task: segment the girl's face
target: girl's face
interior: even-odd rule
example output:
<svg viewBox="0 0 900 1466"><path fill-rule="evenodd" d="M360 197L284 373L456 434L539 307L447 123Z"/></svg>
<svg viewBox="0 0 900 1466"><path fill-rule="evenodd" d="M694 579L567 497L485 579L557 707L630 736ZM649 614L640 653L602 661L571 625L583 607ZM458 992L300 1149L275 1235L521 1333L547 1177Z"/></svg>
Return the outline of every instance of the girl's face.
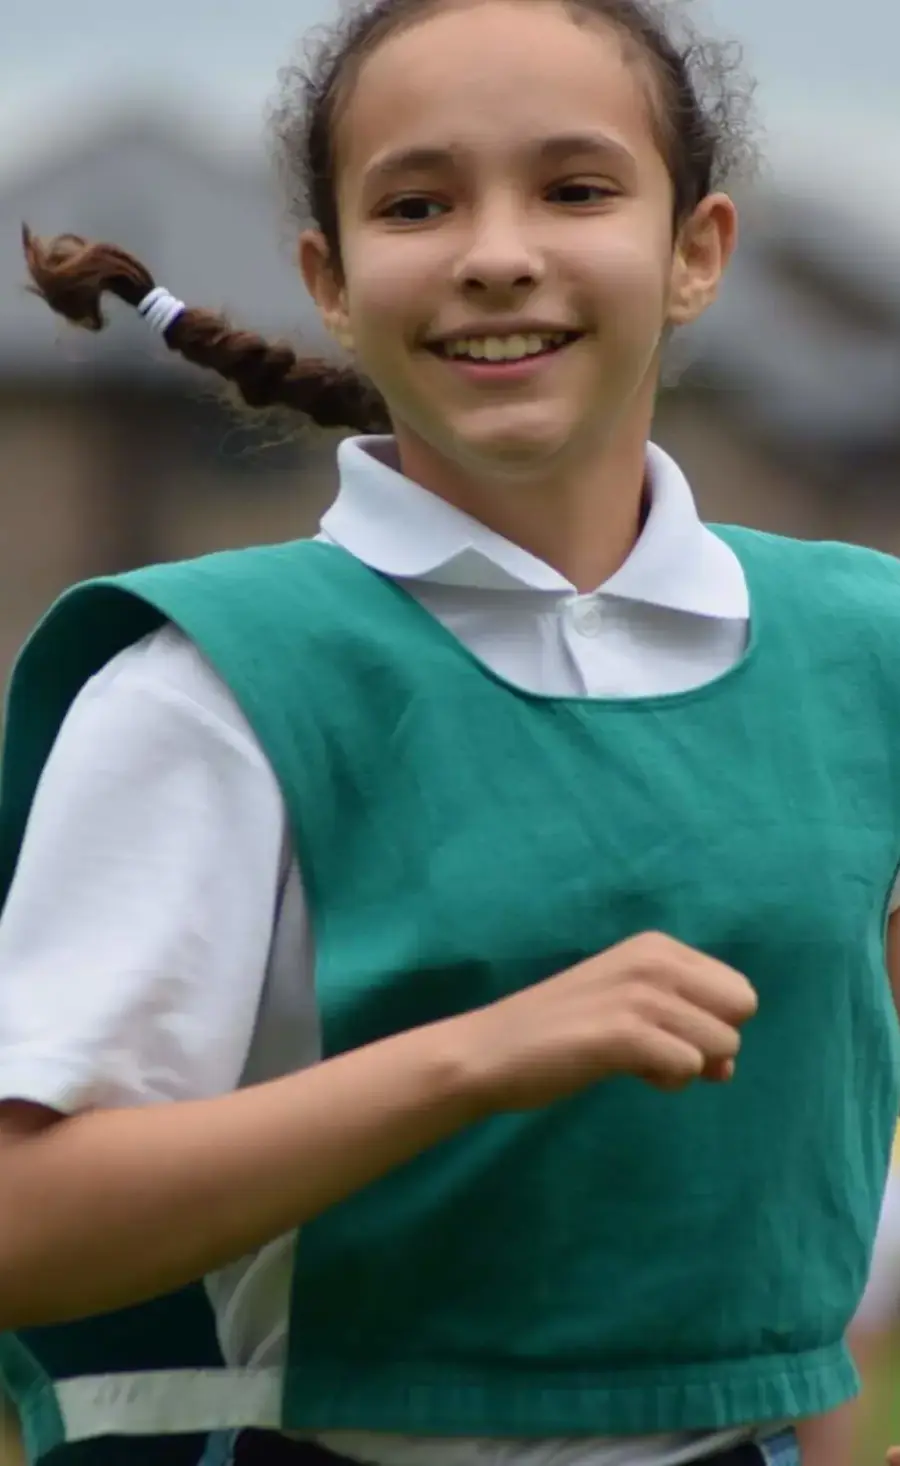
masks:
<svg viewBox="0 0 900 1466"><path fill-rule="evenodd" d="M673 191L666 165L655 142L641 62L626 59L621 38L606 25L577 23L555 0L479 0L437 8L418 24L387 39L363 64L337 126L338 198L342 259L339 279L330 268L323 240L314 234L303 237L302 258L306 280L333 332L346 342L388 403L402 455L436 458L474 475L536 476L597 451L629 418L650 416L665 328L694 318L712 298L733 236L733 207L723 196L707 200L673 243Z"/></svg>

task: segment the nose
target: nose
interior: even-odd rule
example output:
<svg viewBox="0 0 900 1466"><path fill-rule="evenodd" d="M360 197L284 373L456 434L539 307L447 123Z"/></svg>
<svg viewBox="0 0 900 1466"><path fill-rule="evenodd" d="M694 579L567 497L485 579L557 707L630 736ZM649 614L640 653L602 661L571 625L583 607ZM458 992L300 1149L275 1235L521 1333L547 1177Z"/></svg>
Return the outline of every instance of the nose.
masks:
<svg viewBox="0 0 900 1466"><path fill-rule="evenodd" d="M469 295L492 301L505 297L517 298L527 294L539 284L543 275L543 264L526 219L513 206L505 205L480 212L473 221L472 231L456 267L456 284Z"/></svg>

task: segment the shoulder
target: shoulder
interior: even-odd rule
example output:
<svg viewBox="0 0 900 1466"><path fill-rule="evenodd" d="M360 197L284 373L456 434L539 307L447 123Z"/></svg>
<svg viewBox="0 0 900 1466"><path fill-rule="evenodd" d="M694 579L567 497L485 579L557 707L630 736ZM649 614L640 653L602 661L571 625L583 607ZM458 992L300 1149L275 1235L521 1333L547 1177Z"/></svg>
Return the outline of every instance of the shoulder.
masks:
<svg viewBox="0 0 900 1466"><path fill-rule="evenodd" d="M56 726L77 694L90 682L97 689L120 677L148 676L182 683L208 698L216 673L200 653L206 631L213 643L245 628L262 636L277 626L293 596L300 594L305 607L314 607L322 597L323 584L343 569L343 553L309 540L219 553L187 561L163 563L118 575L101 577L75 585L60 596L29 637L13 669L9 697L14 709L24 700L40 703L42 721Z"/></svg>
<svg viewBox="0 0 900 1466"><path fill-rule="evenodd" d="M710 525L712 531L728 543L749 570L759 566L780 579L785 591L800 592L806 602L830 610L874 616L900 617L900 559L869 547L830 541L801 540L734 526Z"/></svg>
<svg viewBox="0 0 900 1466"><path fill-rule="evenodd" d="M87 627L89 636L97 622L131 621L155 617L179 625L205 649L249 639L257 645L278 641L289 623L312 639L365 616L364 604L377 592L377 577L346 551L321 541L304 540L220 552L188 561L164 563L78 587L58 606L69 629Z"/></svg>
<svg viewBox="0 0 900 1466"><path fill-rule="evenodd" d="M237 596L249 592L254 595L263 589L270 595L285 584L302 588L306 584L317 585L353 572L354 561L347 553L325 542L306 539L223 551L183 561L160 563L88 585L100 585L151 599L168 588L194 588L201 593L231 591Z"/></svg>
<svg viewBox="0 0 900 1466"><path fill-rule="evenodd" d="M117 653L87 680L74 700L67 722L71 725L74 717L99 729L107 719L112 722L111 710L116 707L120 722L123 715L157 733L162 724L171 729L194 729L192 737L225 742L243 748L248 755L262 757L256 738L229 688L194 642L179 627L167 622Z"/></svg>

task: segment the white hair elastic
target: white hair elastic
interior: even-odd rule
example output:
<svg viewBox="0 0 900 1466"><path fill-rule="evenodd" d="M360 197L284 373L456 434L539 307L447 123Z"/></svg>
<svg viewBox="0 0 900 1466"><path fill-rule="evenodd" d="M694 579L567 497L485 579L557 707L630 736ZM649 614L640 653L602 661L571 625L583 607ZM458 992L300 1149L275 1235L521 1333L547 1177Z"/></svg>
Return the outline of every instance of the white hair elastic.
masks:
<svg viewBox="0 0 900 1466"><path fill-rule="evenodd" d="M186 304L172 295L169 291L162 287L156 287L143 298L137 307L138 312L154 330L164 335L173 323L186 309Z"/></svg>

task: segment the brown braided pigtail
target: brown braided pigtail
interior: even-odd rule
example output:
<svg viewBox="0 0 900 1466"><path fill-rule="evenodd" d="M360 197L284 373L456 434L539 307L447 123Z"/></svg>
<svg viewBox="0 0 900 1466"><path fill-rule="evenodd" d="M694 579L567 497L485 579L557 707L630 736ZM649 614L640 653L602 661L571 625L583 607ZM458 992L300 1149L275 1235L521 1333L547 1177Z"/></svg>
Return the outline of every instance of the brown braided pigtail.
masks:
<svg viewBox="0 0 900 1466"><path fill-rule="evenodd" d="M287 407L325 428L349 428L361 432L387 432L390 426L386 408L378 393L350 369L331 365L319 359L299 357L288 343L272 343L255 333L234 329L222 315L188 306L163 333L167 346L193 364L213 371L235 386L245 405L257 409ZM23 249L34 292L67 321L95 332L103 329L102 296L110 293L136 309L157 284L140 260L114 245L90 241L67 233L44 242L23 226Z"/></svg>

